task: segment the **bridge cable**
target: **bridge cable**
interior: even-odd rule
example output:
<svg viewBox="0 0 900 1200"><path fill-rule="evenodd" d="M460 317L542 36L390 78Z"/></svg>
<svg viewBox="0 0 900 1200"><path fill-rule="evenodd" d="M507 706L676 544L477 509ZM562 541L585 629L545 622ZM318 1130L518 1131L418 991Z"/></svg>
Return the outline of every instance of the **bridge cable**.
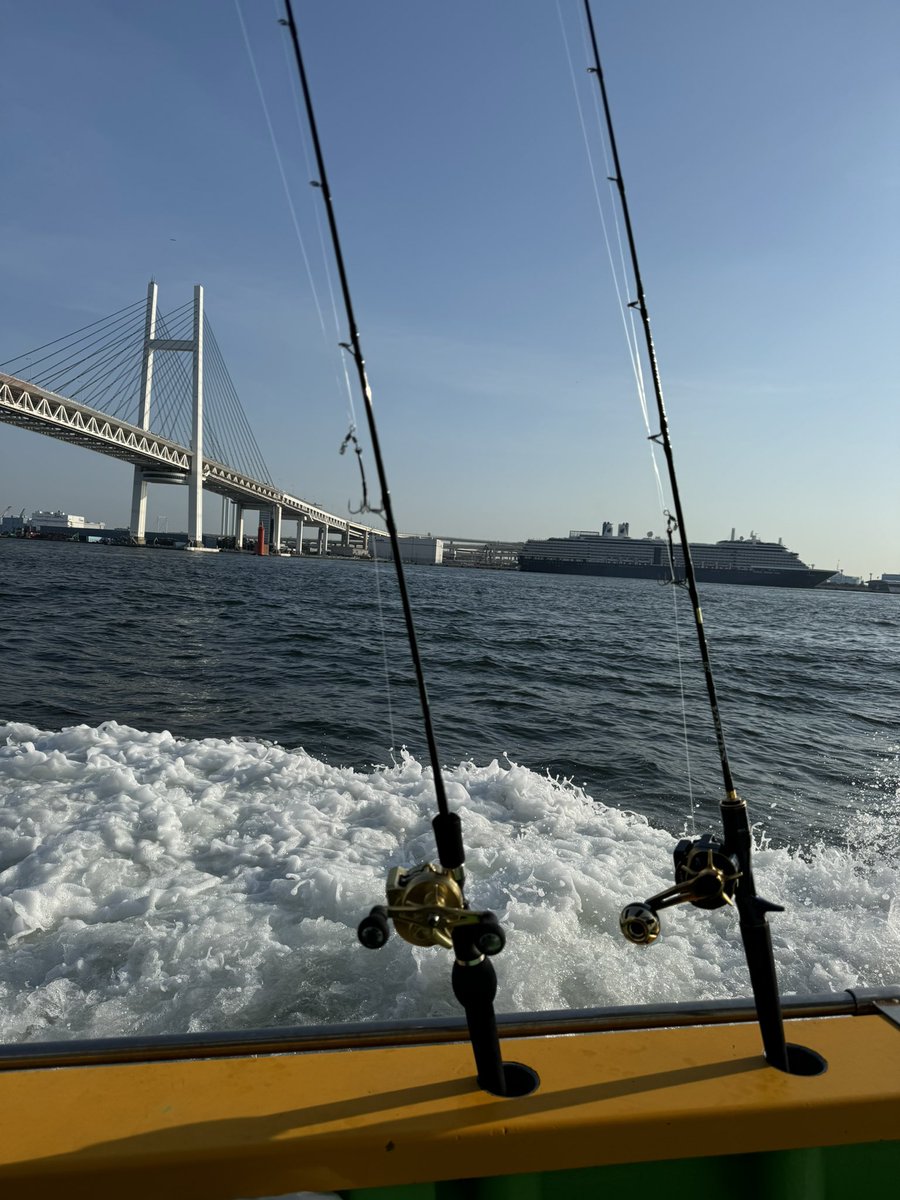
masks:
<svg viewBox="0 0 900 1200"><path fill-rule="evenodd" d="M82 359L76 366L84 365L84 369L74 376L60 370L56 374L53 379L65 379L62 385L72 398L96 407L91 401L91 388L109 378L110 374L118 369L123 361L133 367L135 362L134 347L136 336L142 330L144 322L142 318L138 326L125 332L122 337L114 343L99 347L89 356Z"/></svg>
<svg viewBox="0 0 900 1200"><path fill-rule="evenodd" d="M154 351L150 420L154 425L154 411L158 423L156 427L161 435L185 445L190 439L185 437L184 430L177 427L190 395L190 381L181 354L173 352ZM161 340L169 340L171 336L166 317L158 312L156 324L156 336Z"/></svg>
<svg viewBox="0 0 900 1200"><path fill-rule="evenodd" d="M206 331L211 362L214 374L216 402L215 412L216 424L220 419L224 428L221 432L226 448L226 456L222 461L229 465L267 482L272 482L244 413L212 330L209 325Z"/></svg>
<svg viewBox="0 0 900 1200"><path fill-rule="evenodd" d="M85 375L89 376L89 382L96 382L92 375L100 375L95 370L96 365L105 363L119 351L129 355L133 353L131 345L139 334L142 343L145 317L142 312L124 329L119 330L114 340L110 341L108 336L112 331L108 331L96 339L96 349L90 349L88 353L77 351L83 356L76 362L72 362L72 356L61 360L47 378L54 380L65 380L65 386L71 388L74 383ZM93 365L79 375L73 376L68 373L93 359ZM97 355L103 355L98 361ZM63 366L67 366L67 370L63 371Z"/></svg>
<svg viewBox="0 0 900 1200"><path fill-rule="evenodd" d="M98 353L84 370L72 377L68 372L61 372L55 377L46 379L43 385L51 392L68 395L79 403L104 412L99 398L106 395L111 383L135 374L137 370L134 337L123 347L117 346Z"/></svg>
<svg viewBox="0 0 900 1200"><path fill-rule="evenodd" d="M206 321L205 332L215 365L219 373L223 410L223 416L230 413L232 425L232 436L236 443L243 445L243 452L247 457L245 466L250 468L248 473L265 482L272 483L272 479L228 369L211 325Z"/></svg>
<svg viewBox="0 0 900 1200"><path fill-rule="evenodd" d="M105 330L68 344L37 362L26 365L29 372L41 362L50 364L37 374L36 382L42 379L46 381L47 390L52 390L51 385L71 378L70 373L97 354L112 338L114 342L130 337L143 325L143 317L132 315Z"/></svg>
<svg viewBox="0 0 900 1200"><path fill-rule="evenodd" d="M122 416L127 420L131 420L128 409L131 402L139 395L142 355L134 354L133 349L128 353L123 354L121 366L117 373L114 369L107 372L105 380L101 379L96 380L97 389L93 394L91 402L92 406L111 415Z"/></svg>
<svg viewBox="0 0 900 1200"><path fill-rule="evenodd" d="M86 361L98 353L105 343L100 337L86 346L77 347L73 344L61 348L37 362L24 364L17 368L17 374L27 374L34 382L50 391L63 387L65 380ZM132 336L138 325L126 331Z"/></svg>
<svg viewBox="0 0 900 1200"><path fill-rule="evenodd" d="M118 372L109 371L101 390L91 397L91 407L112 416L120 417L134 424L128 409L131 403L139 396L141 372L141 361L129 361L126 357L120 365Z"/></svg>
<svg viewBox="0 0 900 1200"><path fill-rule="evenodd" d="M107 317L101 318L66 335L43 344L0 364L0 369L4 369L8 366L61 342L73 337L77 334L112 320L144 304L144 301L137 301L114 313Z"/></svg>
<svg viewBox="0 0 900 1200"><path fill-rule="evenodd" d="M179 352L162 351L154 353L153 377L151 403L154 397L157 401L155 408L151 407L151 426L155 427L161 436L182 445L190 445L191 437L189 412L192 387L192 378L183 355ZM162 341L171 338L166 318L158 313L157 320L157 329ZM154 410L157 415L158 424L154 424Z"/></svg>
<svg viewBox="0 0 900 1200"><path fill-rule="evenodd" d="M221 369L215 358L209 341L210 331L207 327L204 334L204 411L209 420L204 422L204 441L211 451L209 456L235 469L245 470L241 462L242 456L230 448L233 443L232 424L225 397Z"/></svg>

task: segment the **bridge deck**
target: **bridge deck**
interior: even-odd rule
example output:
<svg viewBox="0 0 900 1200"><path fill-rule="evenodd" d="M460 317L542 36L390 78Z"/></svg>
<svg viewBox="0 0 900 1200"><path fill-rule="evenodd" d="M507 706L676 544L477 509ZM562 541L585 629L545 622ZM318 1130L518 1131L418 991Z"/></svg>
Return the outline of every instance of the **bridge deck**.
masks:
<svg viewBox="0 0 900 1200"><path fill-rule="evenodd" d="M26 381L0 372L0 421L26 429L126 461L153 474L160 473L159 482L177 482L180 475L186 483L192 469L193 453L191 449ZM382 534L384 530L347 519L212 459L203 457L203 488L250 508L280 505L283 519L299 519L359 537Z"/></svg>

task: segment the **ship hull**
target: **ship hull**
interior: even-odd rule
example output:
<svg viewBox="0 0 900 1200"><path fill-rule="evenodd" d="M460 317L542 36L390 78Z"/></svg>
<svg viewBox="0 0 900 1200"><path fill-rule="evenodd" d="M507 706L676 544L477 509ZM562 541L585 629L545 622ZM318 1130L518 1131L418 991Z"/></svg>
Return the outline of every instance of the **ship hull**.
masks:
<svg viewBox="0 0 900 1200"><path fill-rule="evenodd" d="M665 581L669 579L668 566L652 564L637 564L560 560L549 558L519 557L519 570L529 572L631 578ZM700 567L694 569L698 582L796 588L814 588L828 578L834 571L812 569L773 571L733 568L709 568Z"/></svg>

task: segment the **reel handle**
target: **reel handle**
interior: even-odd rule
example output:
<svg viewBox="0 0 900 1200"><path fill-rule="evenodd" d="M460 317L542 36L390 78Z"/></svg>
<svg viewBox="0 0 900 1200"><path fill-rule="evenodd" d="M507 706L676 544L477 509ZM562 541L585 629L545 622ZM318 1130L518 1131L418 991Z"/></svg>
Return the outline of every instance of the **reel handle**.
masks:
<svg viewBox="0 0 900 1200"><path fill-rule="evenodd" d="M659 910L683 903L690 903L700 908L711 909L734 903L735 891L741 872L734 858L707 833L694 841L685 838L677 844L674 853L676 883L644 901L626 905L620 916L620 928L625 938L634 944L649 945L657 939L661 929L657 914Z"/></svg>
<svg viewBox="0 0 900 1200"><path fill-rule="evenodd" d="M358 939L363 946L369 949L376 950L382 948L388 940L390 935L389 915L387 907L377 904L360 923L357 929Z"/></svg>

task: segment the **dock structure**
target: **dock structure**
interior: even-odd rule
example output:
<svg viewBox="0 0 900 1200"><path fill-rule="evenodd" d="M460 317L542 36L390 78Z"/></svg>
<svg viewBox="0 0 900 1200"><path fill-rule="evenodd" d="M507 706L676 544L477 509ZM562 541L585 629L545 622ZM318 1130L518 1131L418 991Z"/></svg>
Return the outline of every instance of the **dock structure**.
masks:
<svg viewBox="0 0 900 1200"><path fill-rule="evenodd" d="M460 538L443 538L443 564L452 566L518 570L518 555L524 543Z"/></svg>

